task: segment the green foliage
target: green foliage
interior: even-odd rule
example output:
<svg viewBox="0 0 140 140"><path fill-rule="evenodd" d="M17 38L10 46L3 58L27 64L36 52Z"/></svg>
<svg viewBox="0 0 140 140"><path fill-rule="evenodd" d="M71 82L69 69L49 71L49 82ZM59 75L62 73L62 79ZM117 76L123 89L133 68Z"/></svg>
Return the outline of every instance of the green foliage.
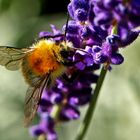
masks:
<svg viewBox="0 0 140 140"><path fill-rule="evenodd" d="M1 14L3 12L5 12L9 9L12 2L12 0L0 0L0 10Z"/></svg>

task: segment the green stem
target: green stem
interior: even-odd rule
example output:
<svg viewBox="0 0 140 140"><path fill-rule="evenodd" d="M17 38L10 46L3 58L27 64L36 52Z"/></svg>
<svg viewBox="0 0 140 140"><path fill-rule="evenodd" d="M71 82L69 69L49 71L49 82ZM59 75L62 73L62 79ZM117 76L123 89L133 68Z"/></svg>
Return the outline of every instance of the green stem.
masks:
<svg viewBox="0 0 140 140"><path fill-rule="evenodd" d="M75 140L83 140L86 133L89 127L89 125L91 121L93 114L94 113L96 104L100 91L101 88L106 74L107 70L104 69L104 66L102 69L98 80L93 94L92 95L88 110L87 111L87 112L83 121L78 132L77 136Z"/></svg>

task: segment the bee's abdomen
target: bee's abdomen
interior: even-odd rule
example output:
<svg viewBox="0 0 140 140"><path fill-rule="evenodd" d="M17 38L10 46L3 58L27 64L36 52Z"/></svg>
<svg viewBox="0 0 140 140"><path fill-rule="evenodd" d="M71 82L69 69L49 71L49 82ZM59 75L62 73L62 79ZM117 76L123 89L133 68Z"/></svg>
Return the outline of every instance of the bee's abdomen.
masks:
<svg viewBox="0 0 140 140"><path fill-rule="evenodd" d="M21 65L23 74L26 80L30 85L34 85L35 82L33 81L36 81L40 78L38 77L43 77L43 76L51 73L51 79L54 79L60 76L65 71L65 67L63 65L60 61L59 54L59 48L60 46L55 45L55 43L50 41L44 40L43 40L35 44L35 45L32 51L26 55L22 61L22 63ZM34 79L36 80L31 80ZM55 50L55 54L54 52Z"/></svg>
<svg viewBox="0 0 140 140"><path fill-rule="evenodd" d="M41 77L38 75L37 75L34 73L29 65L28 61L27 61L26 57L22 59L21 65L21 69L26 82L31 86L34 86L32 87L36 86L38 81L40 81Z"/></svg>
<svg viewBox="0 0 140 140"><path fill-rule="evenodd" d="M47 45L47 41L42 41L37 44L36 45L35 49L29 54L28 53L27 59L29 66L37 75L43 75L54 71L58 69L59 69L60 64L61 65L57 60L56 56L55 56L53 51L54 47L55 47L53 43L48 43Z"/></svg>
<svg viewBox="0 0 140 140"><path fill-rule="evenodd" d="M43 75L49 73L58 69L60 65L61 64L57 62L53 57L53 56L50 55L46 56L40 56L39 54L39 56L35 54L31 54L28 58L28 63L30 68L31 66L31 68L34 72L35 73L38 75Z"/></svg>

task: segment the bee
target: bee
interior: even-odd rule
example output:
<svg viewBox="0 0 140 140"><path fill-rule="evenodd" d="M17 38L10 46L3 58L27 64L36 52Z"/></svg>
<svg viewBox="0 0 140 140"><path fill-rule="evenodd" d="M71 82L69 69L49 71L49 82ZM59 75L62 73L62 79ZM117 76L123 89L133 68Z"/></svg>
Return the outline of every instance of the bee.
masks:
<svg viewBox="0 0 140 140"><path fill-rule="evenodd" d="M30 47L28 48L16 48L5 46L0 46L0 65L5 66L7 70L12 70L12 71L20 69L23 75L25 80L29 86L27 90L25 98L24 117L24 125L28 127L30 123L34 117L37 111L41 97L42 93L45 88L49 88L57 77L61 76L66 70L66 65L65 65L67 61L66 58L70 50L73 46L70 42L64 41L60 43L55 42L54 39L50 38L43 38L45 39L40 39Z"/></svg>

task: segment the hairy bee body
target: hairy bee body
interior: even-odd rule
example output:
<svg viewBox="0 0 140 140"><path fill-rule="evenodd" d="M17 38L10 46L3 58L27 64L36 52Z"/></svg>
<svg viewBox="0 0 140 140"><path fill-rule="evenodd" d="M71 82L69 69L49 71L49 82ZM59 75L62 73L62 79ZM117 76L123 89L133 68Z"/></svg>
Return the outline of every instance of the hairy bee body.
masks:
<svg viewBox="0 0 140 140"><path fill-rule="evenodd" d="M16 70L21 69L22 72L26 82L27 82L29 86L26 93L25 100L24 117L25 115L24 125L27 126L29 125L31 121L34 117L38 108L39 103L44 89L50 87L57 77L61 76L64 72L65 72L66 68L65 64L67 55L69 52L69 48L71 48L72 44L68 42L65 41L60 43L56 43L56 42L50 39L41 39L30 47L25 49L13 48L14 47L1 46L0 49L0 65L4 66L9 70Z"/></svg>
<svg viewBox="0 0 140 140"><path fill-rule="evenodd" d="M56 43L54 41L48 40L42 40L33 45L32 49L34 49L31 52L27 53L25 57L22 59L21 64L21 69L24 77L28 84L29 84L32 86L34 86L34 83L39 80L39 78L50 73L50 81L53 81L58 77L63 74L66 68L61 62L63 62L63 58L60 55L61 48L59 44L57 46Z"/></svg>

